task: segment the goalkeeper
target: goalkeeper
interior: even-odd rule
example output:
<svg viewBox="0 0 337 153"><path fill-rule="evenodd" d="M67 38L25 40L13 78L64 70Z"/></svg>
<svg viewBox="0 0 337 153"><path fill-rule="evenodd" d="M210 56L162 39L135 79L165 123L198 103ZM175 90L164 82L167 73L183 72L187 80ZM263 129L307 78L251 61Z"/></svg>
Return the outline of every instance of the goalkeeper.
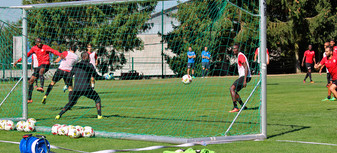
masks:
<svg viewBox="0 0 337 153"><path fill-rule="evenodd" d="M69 101L61 111L55 118L56 120L60 119L63 114L67 111L71 109L77 102L78 100L81 96L85 96L95 101L98 115L97 117L98 119L102 119L103 118L101 114L101 100L97 92L93 90L90 84L91 76L97 77L99 76L91 63L89 63L89 54L85 52L84 51L81 55L82 61L74 65L71 71L71 76L75 75L75 78L73 90L69 92Z"/></svg>

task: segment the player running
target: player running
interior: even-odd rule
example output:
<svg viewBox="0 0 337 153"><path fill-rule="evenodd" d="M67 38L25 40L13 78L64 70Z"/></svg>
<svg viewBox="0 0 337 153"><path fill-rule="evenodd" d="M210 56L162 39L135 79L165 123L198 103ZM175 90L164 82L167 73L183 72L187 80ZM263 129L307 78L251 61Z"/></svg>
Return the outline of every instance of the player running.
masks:
<svg viewBox="0 0 337 153"><path fill-rule="evenodd" d="M332 83L331 76L327 68L326 67L327 79L327 83L326 87L328 88L328 96L324 99L321 101L325 101L329 100L332 101L336 100L335 97L331 97L331 92L329 88ZM330 46L329 42L325 42L324 45L324 49L328 48ZM325 67L323 66L322 66L319 71L320 76L321 75L322 69ZM323 54L323 58L326 57L325 51Z"/></svg>
<svg viewBox="0 0 337 153"><path fill-rule="evenodd" d="M241 89L247 86L247 84L251 79L251 75L248 61L245 55L237 50L239 50L239 45L237 44L236 43L233 47L233 52L237 57L237 65L238 69L239 77L232 85L230 88L230 91L234 107L230 112L239 112L238 106L237 105L237 101L242 107L244 103L242 101L239 94L238 93ZM247 109L247 107L242 108L245 109Z"/></svg>
<svg viewBox="0 0 337 153"><path fill-rule="evenodd" d="M323 58L320 63L316 64L315 65L315 69L317 70L321 68L322 66L326 66L330 74L332 79L332 83L329 88L330 90L334 95L335 98L337 95L337 90L336 92L337 84L337 56L333 56L333 47L329 46L331 47L327 47L325 50L326 57L323 57Z"/></svg>
<svg viewBox="0 0 337 153"><path fill-rule="evenodd" d="M70 92L72 91L72 77L70 73L74 64L79 60L79 57L75 54L76 48L76 46L71 46L69 49L69 51L64 51L62 54L64 57L61 62L60 65L54 75L50 84L49 85L44 97L43 96L42 103L43 104L47 103L46 102L47 97L51 91L53 87L59 80L63 78L64 82L67 86ZM61 60L60 56L56 61L55 59L55 63L57 63Z"/></svg>
<svg viewBox="0 0 337 153"><path fill-rule="evenodd" d="M39 77L40 79L40 84L41 86L37 88L38 91L43 92L44 92L43 88L44 82L44 73L46 73L49 69L50 64L50 60L49 53L53 53L53 54L61 57L62 59L63 57L63 55L56 50L53 49L47 45L42 44L40 37L35 40L35 43L36 45L32 47L30 51L27 53L27 57L31 56L34 52L36 54L38 62L39 68L37 69L39 69L38 73L33 73L29 81L28 80L29 85L28 94L28 99L27 103L32 103L32 95L34 87L33 84L35 80ZM22 61L22 58L21 58L14 63L14 66L15 68L17 63Z"/></svg>
<svg viewBox="0 0 337 153"><path fill-rule="evenodd" d="M305 83L308 76L309 76L310 80L310 83L314 83L314 81L312 81L311 71L313 64L316 64L315 57L315 53L312 49L312 45L309 45L308 48L309 49L305 51L304 54L302 61L302 68L304 65L304 59L305 61L306 66L307 70L307 73L303 81L303 83Z"/></svg>
<svg viewBox="0 0 337 153"><path fill-rule="evenodd" d="M71 109L77 102L78 100L81 96L85 96L95 101L98 115L97 117L98 119L102 119L103 118L101 114L101 100L97 92L93 90L94 89L90 86L90 82L91 76L97 77L99 76L91 63L89 63L89 55L86 51L81 54L82 61L74 65L71 71L71 75L75 75L75 78L73 91L69 91L69 101L61 111L55 118L56 120L60 119L63 114L67 111Z"/></svg>
<svg viewBox="0 0 337 153"><path fill-rule="evenodd" d="M201 54L202 56L202 77L203 79L206 75L207 77L208 70L210 66L210 59L211 55L209 51L207 49L209 48L205 47L204 48L204 52L203 50Z"/></svg>

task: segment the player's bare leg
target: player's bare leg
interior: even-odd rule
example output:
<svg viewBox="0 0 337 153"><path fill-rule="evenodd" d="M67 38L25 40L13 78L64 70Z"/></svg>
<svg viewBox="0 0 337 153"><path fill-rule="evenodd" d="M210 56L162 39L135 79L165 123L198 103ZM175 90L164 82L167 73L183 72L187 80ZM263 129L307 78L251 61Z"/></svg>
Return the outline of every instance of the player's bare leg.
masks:
<svg viewBox="0 0 337 153"><path fill-rule="evenodd" d="M237 94L235 90L236 88L233 84L230 88L230 92L232 99L233 103L233 107L234 106L232 110L228 112L238 112L239 110L237 106Z"/></svg>
<svg viewBox="0 0 337 153"><path fill-rule="evenodd" d="M337 95L337 91L336 90L337 86L335 84L331 84L330 88L329 88L332 93L333 93L334 97L336 97Z"/></svg>
<svg viewBox="0 0 337 153"><path fill-rule="evenodd" d="M189 75L190 69L189 67L187 70L187 74Z"/></svg>

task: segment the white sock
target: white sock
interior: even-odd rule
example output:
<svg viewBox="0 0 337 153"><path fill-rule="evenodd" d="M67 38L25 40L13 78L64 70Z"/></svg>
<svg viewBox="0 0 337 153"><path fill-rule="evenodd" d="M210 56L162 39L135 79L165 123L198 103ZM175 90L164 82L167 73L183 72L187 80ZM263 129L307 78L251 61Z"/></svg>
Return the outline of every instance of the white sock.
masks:
<svg viewBox="0 0 337 153"><path fill-rule="evenodd" d="M91 87L94 88L95 86L95 84L91 84Z"/></svg>

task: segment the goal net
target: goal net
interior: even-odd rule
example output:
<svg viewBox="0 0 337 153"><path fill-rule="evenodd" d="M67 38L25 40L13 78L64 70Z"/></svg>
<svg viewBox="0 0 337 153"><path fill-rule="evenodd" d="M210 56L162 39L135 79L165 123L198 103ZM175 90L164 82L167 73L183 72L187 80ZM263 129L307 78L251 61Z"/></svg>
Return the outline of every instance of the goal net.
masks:
<svg viewBox="0 0 337 153"><path fill-rule="evenodd" d="M27 110L29 118L36 118L37 131L50 132L51 127L55 124L90 126L96 131L96 136L101 136L177 143L207 141L261 139L265 138L261 133L261 93L259 60L254 61L255 51L260 46L259 27L259 1L218 0L166 1L79 1L38 4L28 4L21 6L9 8L0 8L1 14L0 19L1 23L0 44L2 49L0 58L1 70L0 76L1 96L5 101L0 107L0 118L17 118L21 119L23 110ZM22 80L13 88L21 77L22 70L19 64L15 69L12 64L23 55L15 56L17 54L27 53L36 43L36 38L40 38L44 44L61 53L75 46L75 53L81 62L82 53L92 50L95 70L100 76L96 77L93 90L97 92L100 98L103 119L97 119L96 98L82 96L72 108L67 111L57 121L55 118L69 101L70 94L69 90L64 91L65 81L51 79L56 76L60 63L54 63L58 56L50 53L50 59L49 76L45 77L44 92L37 92L35 87L32 96L32 101L27 108L23 107L22 94L27 95L29 90L27 85L26 93L22 93ZM245 55L252 75L250 82L238 93L248 109L233 113L228 112L234 108L230 88L238 78L237 57L233 52L233 44L239 44L239 51ZM49 94L44 104L41 103L52 80L56 82ZM190 74L193 82L189 84L182 83L182 75ZM23 45L21 37L27 40L27 50L20 50L14 47ZM195 53L194 64L187 57L189 49ZM33 72L30 68L30 58L28 58L28 80ZM81 76L74 75L72 87L77 88L76 79ZM27 20L27 27L22 26L22 20ZM204 58L204 50L208 51L208 59ZM22 28L27 31L27 35L22 35ZM22 12L26 13L26 17L22 17ZM20 73L10 75L14 71ZM6 98L6 94L13 92ZM17 13L11 12L18 9Z"/></svg>

